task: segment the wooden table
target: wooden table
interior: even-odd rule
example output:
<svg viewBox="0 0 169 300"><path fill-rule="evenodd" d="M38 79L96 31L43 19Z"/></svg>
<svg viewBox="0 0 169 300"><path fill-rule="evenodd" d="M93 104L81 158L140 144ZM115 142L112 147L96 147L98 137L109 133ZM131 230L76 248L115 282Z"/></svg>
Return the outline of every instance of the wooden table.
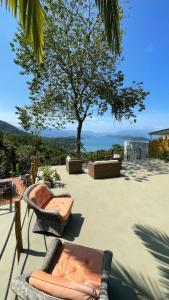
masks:
<svg viewBox="0 0 169 300"><path fill-rule="evenodd" d="M14 190L10 192L6 192L0 193L0 206L8 204L10 205L10 211L12 211L12 203L17 202L15 201L20 201L22 197L26 187L23 182L23 181L20 180L19 177L12 177L10 178L0 179L0 183L7 182L11 181L12 182L14 186Z"/></svg>

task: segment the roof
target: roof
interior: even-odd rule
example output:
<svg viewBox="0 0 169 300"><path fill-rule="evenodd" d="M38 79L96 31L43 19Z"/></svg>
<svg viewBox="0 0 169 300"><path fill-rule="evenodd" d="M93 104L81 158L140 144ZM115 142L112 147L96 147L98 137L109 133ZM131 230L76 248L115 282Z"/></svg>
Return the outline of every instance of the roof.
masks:
<svg viewBox="0 0 169 300"><path fill-rule="evenodd" d="M161 130L158 131L150 132L149 135L160 135L165 136L169 135L169 128Z"/></svg>

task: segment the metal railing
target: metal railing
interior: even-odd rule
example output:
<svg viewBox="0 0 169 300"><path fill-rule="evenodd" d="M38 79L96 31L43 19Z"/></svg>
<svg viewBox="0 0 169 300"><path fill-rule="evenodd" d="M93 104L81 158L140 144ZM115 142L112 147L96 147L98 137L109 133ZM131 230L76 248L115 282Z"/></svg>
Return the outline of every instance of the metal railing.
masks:
<svg viewBox="0 0 169 300"><path fill-rule="evenodd" d="M6 291L5 292L5 296L4 300L7 300L8 295L14 267L16 255L17 255L18 261L19 262L21 254L23 251L23 245L22 232L26 217L27 213L29 213L29 207L27 206L24 217L22 223L21 222L21 201L23 197L23 195L21 195L21 196L18 200L14 202L14 215L8 232L4 243L0 252L0 262L2 259L4 254L10 238L13 229L15 226L15 233L16 243L14 249L14 253L10 270L9 279L7 285ZM36 178L39 165L39 159L35 158L31 164L31 174L25 174L26 185L27 188L30 184L35 183Z"/></svg>

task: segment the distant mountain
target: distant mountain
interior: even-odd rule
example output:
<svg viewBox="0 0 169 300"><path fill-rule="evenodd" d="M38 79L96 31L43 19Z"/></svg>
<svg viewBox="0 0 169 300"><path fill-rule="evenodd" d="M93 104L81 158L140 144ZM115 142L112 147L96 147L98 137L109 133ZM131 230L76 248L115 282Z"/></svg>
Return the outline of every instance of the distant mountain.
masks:
<svg viewBox="0 0 169 300"><path fill-rule="evenodd" d="M40 134L42 135L40 136L51 137L76 137L76 130L70 130L62 129L64 130L50 129L46 129L42 130ZM82 133L82 137L93 136L98 136L98 133L97 133L90 131L83 131ZM104 135L103 133L102 135Z"/></svg>
<svg viewBox="0 0 169 300"><path fill-rule="evenodd" d="M138 129L127 129L125 130L121 130L113 132L97 132L86 130L85 129L82 133L82 138L93 137L121 137L127 139L138 140L136 139L142 140L146 140L148 137L148 130L142 129L144 130ZM68 130L64 129L60 130L54 129L45 129L41 131L40 135L44 137L53 137L57 138L72 137L76 137L76 130ZM27 134L22 128L18 128L6 122L0 120L0 132L8 133Z"/></svg>
<svg viewBox="0 0 169 300"><path fill-rule="evenodd" d="M0 132L7 133L8 133L23 134L21 135L26 134L23 130L21 130L14 126L6 122L0 120Z"/></svg>
<svg viewBox="0 0 169 300"><path fill-rule="evenodd" d="M91 137L104 137L102 136L111 137L120 137L128 139L134 138L135 140L138 137L142 139L147 139L148 137L148 131L146 130L135 129L131 130L120 130L113 133L107 132L102 132L86 131L82 131L82 138ZM64 130L50 129L45 129L41 131L41 135L43 136L50 137L75 137L76 135L76 130L70 130L62 129Z"/></svg>
<svg viewBox="0 0 169 300"><path fill-rule="evenodd" d="M121 136L122 139L136 141L144 141L142 142L146 141L149 141L149 139L145 137L141 136L134 136L128 135L130 136Z"/></svg>

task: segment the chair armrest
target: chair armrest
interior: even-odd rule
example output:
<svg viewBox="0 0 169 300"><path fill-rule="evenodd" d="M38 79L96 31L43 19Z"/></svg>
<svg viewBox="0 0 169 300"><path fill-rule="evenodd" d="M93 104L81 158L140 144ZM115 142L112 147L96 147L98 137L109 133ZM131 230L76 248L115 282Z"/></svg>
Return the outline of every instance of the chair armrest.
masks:
<svg viewBox="0 0 169 300"><path fill-rule="evenodd" d="M56 195L52 193L53 197L55 198L59 197L57 198L62 197L67 197L71 198L71 195L69 193L65 193L57 195Z"/></svg>
<svg viewBox="0 0 169 300"><path fill-rule="evenodd" d="M28 274L22 275L13 280L12 279L11 287L12 291L20 298L18 299L35 300L57 300L58 298L51 296L47 295L47 294L40 291L32 287L28 282L29 278L31 274L30 273Z"/></svg>
<svg viewBox="0 0 169 300"><path fill-rule="evenodd" d="M62 244L61 240L57 239L53 239L51 243L50 244L45 257L41 269L46 272L49 272L52 266L53 262L53 258L56 258L57 254L57 253L60 249L62 245Z"/></svg>
<svg viewBox="0 0 169 300"><path fill-rule="evenodd" d="M34 206L34 209L37 215L38 214L45 215L45 216L49 215L54 216L58 216L60 219L60 213L56 210L50 210L39 208L41 207L35 208Z"/></svg>
<svg viewBox="0 0 169 300"><path fill-rule="evenodd" d="M105 252L104 250L103 264L103 268L101 280L101 284L99 298L97 299L102 300L109 300L108 291L108 282L109 274L111 269L112 257L113 255L111 251L106 250Z"/></svg>

